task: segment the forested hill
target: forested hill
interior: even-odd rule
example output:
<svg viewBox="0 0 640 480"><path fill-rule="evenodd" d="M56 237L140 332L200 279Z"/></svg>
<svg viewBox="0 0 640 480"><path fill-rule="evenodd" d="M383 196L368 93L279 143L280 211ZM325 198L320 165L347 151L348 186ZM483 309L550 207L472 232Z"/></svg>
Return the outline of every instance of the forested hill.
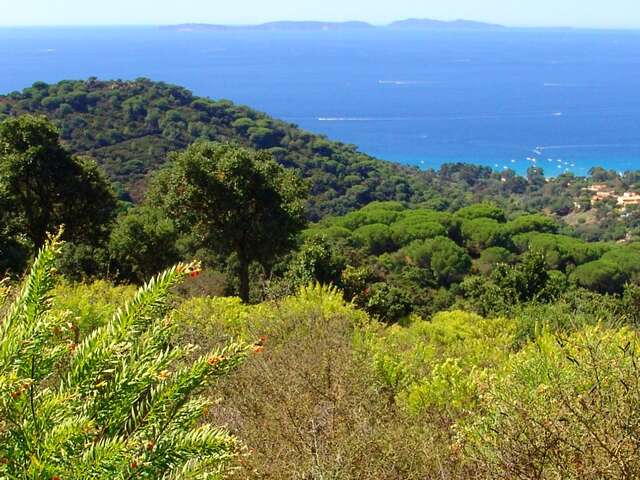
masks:
<svg viewBox="0 0 640 480"><path fill-rule="evenodd" d="M65 81L52 85L40 82L25 90L0 97L0 116L40 113L50 118L60 129L63 140L73 153L91 156L135 199L141 198L147 174L161 166L166 160L169 152L183 149L198 139L238 142L243 145L270 150L275 158L284 166L297 168L311 182L310 217L315 220L327 213L342 214L375 200L425 201L431 198L434 174L381 161L361 153L353 146L330 141L326 137L315 135L251 109L225 100L216 101L195 96L184 88L143 79L132 81L102 81L91 79L85 81Z"/></svg>

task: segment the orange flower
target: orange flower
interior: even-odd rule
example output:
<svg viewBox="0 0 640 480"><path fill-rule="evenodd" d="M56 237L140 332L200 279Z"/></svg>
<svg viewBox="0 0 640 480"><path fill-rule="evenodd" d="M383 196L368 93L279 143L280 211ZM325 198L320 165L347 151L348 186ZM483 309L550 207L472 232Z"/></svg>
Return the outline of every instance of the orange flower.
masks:
<svg viewBox="0 0 640 480"><path fill-rule="evenodd" d="M200 270L194 270L190 273L190 277L193 278L197 278L200 274L201 273Z"/></svg>
<svg viewBox="0 0 640 480"><path fill-rule="evenodd" d="M260 345L254 345L253 350L254 353L258 354L263 352L264 350L264 346Z"/></svg>
<svg viewBox="0 0 640 480"><path fill-rule="evenodd" d="M224 360L224 357L220 356L213 356L215 357L210 357L207 361L207 363L211 366L215 366L217 365Z"/></svg>

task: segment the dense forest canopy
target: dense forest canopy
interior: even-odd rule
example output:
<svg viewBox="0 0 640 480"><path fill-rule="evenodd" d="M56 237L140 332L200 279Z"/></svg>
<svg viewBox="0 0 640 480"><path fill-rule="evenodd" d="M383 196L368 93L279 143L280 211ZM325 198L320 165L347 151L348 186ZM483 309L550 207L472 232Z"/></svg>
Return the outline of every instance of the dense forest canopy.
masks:
<svg viewBox="0 0 640 480"><path fill-rule="evenodd" d="M422 201L432 196L428 176L413 169L377 160L359 152L352 146L330 141L324 137L306 132L293 125L273 119L252 109L223 100L215 101L195 96L184 88L142 79L133 82L113 81L104 82L93 79L86 81L64 81L51 86L40 82L22 92L0 97L0 115L17 115L35 113L47 115L60 129L62 139L73 153L90 155L97 160L111 177L136 199L140 199L144 190L145 176L165 163L169 152L182 150L199 138L218 142L233 141L248 147L267 150L285 167L294 168L311 181L310 217L316 218L329 212L344 213L374 200Z"/></svg>

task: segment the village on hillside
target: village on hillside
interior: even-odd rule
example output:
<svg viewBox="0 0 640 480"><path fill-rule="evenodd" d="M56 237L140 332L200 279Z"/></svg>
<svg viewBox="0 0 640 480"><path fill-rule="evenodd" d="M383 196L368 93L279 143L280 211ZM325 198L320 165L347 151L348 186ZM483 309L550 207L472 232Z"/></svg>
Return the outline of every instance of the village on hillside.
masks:
<svg viewBox="0 0 640 480"><path fill-rule="evenodd" d="M632 191L625 192L620 195L615 191L615 189L606 184L595 184L585 188L586 191L592 193L591 202L594 205L599 202L609 200L615 200L617 205L623 209L630 206L640 205L640 192L630 192Z"/></svg>

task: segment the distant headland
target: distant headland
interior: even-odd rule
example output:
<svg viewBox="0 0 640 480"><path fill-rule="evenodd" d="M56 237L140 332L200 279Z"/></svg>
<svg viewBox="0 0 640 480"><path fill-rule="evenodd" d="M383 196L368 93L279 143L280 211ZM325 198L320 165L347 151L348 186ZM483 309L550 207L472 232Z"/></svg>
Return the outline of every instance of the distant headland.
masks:
<svg viewBox="0 0 640 480"><path fill-rule="evenodd" d="M502 25L466 20L443 21L430 19L405 19L407 20L396 21L384 26L378 26L365 22L358 21L340 22L300 21L279 21L253 25L232 25L193 23L170 25L159 27L166 30L189 32L208 31L239 31L243 30L266 31L326 31L392 29L415 30L496 30L508 28Z"/></svg>

